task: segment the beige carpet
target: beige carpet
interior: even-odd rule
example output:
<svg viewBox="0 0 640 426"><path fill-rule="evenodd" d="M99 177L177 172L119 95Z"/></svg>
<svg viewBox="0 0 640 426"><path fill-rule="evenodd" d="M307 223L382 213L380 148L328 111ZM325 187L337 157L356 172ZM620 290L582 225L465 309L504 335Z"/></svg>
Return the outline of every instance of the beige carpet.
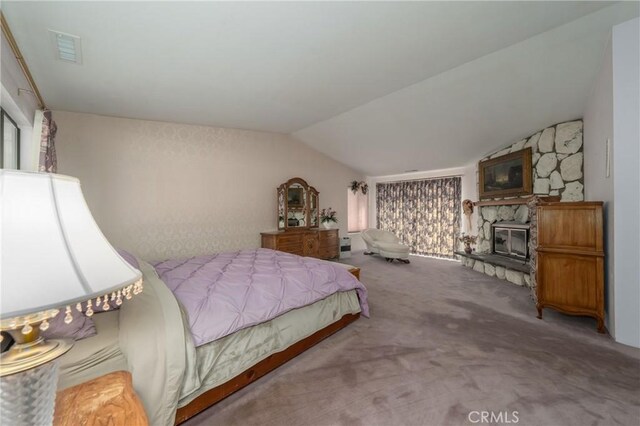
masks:
<svg viewBox="0 0 640 426"><path fill-rule="evenodd" d="M368 287L372 319L363 318L266 376L189 421L188 425L440 425L479 424L481 414L472 411L492 411L506 424L529 425L640 425L640 351L617 344L608 336L597 334L593 319L565 316L545 309L543 322L535 318L535 308L526 289L470 270L450 261L412 257L411 265L389 264L380 258L355 254L348 262L362 268L362 281Z"/></svg>

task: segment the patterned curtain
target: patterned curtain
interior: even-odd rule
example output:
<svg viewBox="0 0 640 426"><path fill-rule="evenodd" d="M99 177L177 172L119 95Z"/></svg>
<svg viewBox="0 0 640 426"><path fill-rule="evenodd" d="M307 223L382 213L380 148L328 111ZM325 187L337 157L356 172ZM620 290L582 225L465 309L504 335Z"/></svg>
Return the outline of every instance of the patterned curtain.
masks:
<svg viewBox="0 0 640 426"><path fill-rule="evenodd" d="M461 202L461 178L457 177L409 181L377 184L377 225L379 229L390 231L400 238L402 242L410 247L411 253L415 254L445 258L454 258L454 251L457 246L456 240L460 232Z"/></svg>
<svg viewBox="0 0 640 426"><path fill-rule="evenodd" d="M57 159L55 147L55 137L57 130L56 124L53 120L51 111L44 111L43 117L40 149L39 170L41 172L57 173Z"/></svg>

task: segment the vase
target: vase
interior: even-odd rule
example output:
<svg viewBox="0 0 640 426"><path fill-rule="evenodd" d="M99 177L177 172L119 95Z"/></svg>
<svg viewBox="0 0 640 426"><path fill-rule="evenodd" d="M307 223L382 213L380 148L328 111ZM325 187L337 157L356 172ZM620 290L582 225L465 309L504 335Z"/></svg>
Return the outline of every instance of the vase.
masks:
<svg viewBox="0 0 640 426"><path fill-rule="evenodd" d="M53 424L56 391L59 361L55 360L22 372L5 376L0 379L0 414L3 424L21 426L36 425L49 425Z"/></svg>
<svg viewBox="0 0 640 426"><path fill-rule="evenodd" d="M464 249L465 253L470 254L472 253L472 249L469 243L465 243Z"/></svg>
<svg viewBox="0 0 640 426"><path fill-rule="evenodd" d="M333 222L322 222L322 226L326 229L332 229L333 224L331 223Z"/></svg>

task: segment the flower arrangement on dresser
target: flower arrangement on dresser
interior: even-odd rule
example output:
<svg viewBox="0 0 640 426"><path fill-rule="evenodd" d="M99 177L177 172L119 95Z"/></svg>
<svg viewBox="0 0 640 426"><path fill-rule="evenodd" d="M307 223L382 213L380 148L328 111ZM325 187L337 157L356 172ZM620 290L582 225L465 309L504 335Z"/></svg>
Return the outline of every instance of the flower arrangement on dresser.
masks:
<svg viewBox="0 0 640 426"><path fill-rule="evenodd" d="M336 216L337 212L331 209L333 208L329 207L321 210L320 215L320 220L322 224L326 229L330 229L333 225L333 224L338 222L338 220Z"/></svg>

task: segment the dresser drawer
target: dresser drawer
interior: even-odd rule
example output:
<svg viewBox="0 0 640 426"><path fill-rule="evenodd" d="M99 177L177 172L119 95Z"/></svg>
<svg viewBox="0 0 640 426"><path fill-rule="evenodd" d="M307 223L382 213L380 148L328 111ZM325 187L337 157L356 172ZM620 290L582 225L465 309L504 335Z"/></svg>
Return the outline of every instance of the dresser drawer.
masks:
<svg viewBox="0 0 640 426"><path fill-rule="evenodd" d="M303 244L301 240L300 242L280 243L280 241L277 245L276 250L288 252L302 251Z"/></svg>
<svg viewBox="0 0 640 426"><path fill-rule="evenodd" d="M278 240L277 242L277 246L278 248L282 247L291 246L302 246L303 240L301 239L297 239L299 240Z"/></svg>
<svg viewBox="0 0 640 426"><path fill-rule="evenodd" d="M290 246L278 247L277 250L282 252L289 253L302 256L303 254L303 245L299 245L295 246L291 245Z"/></svg>
<svg viewBox="0 0 640 426"><path fill-rule="evenodd" d="M321 240L319 244L319 248L326 249L336 249L337 251L338 246L337 242L330 242L323 241Z"/></svg>
<svg viewBox="0 0 640 426"><path fill-rule="evenodd" d="M338 231L336 230L332 230L328 231L320 232L320 247L331 247L336 246L337 248L338 242Z"/></svg>
<svg viewBox="0 0 640 426"><path fill-rule="evenodd" d="M318 251L318 257L322 259L330 259L338 257L338 251L337 247L328 248L324 248L320 247Z"/></svg>
<svg viewBox="0 0 640 426"><path fill-rule="evenodd" d="M576 251L601 253L603 249L602 220L602 207L598 205L589 205L589 203L558 203L561 205L542 206L538 207L537 215L538 227L538 246L546 248L566 249Z"/></svg>
<svg viewBox="0 0 640 426"><path fill-rule="evenodd" d="M303 239L303 234L301 233L293 233L289 234L277 235L277 245L279 246L283 245L296 244L301 244Z"/></svg>
<svg viewBox="0 0 640 426"><path fill-rule="evenodd" d="M583 312L598 312L599 308L603 303L603 285L599 277L603 276L603 258L596 256L590 256L539 252L537 262L538 298L541 304L546 304L570 311Z"/></svg>

